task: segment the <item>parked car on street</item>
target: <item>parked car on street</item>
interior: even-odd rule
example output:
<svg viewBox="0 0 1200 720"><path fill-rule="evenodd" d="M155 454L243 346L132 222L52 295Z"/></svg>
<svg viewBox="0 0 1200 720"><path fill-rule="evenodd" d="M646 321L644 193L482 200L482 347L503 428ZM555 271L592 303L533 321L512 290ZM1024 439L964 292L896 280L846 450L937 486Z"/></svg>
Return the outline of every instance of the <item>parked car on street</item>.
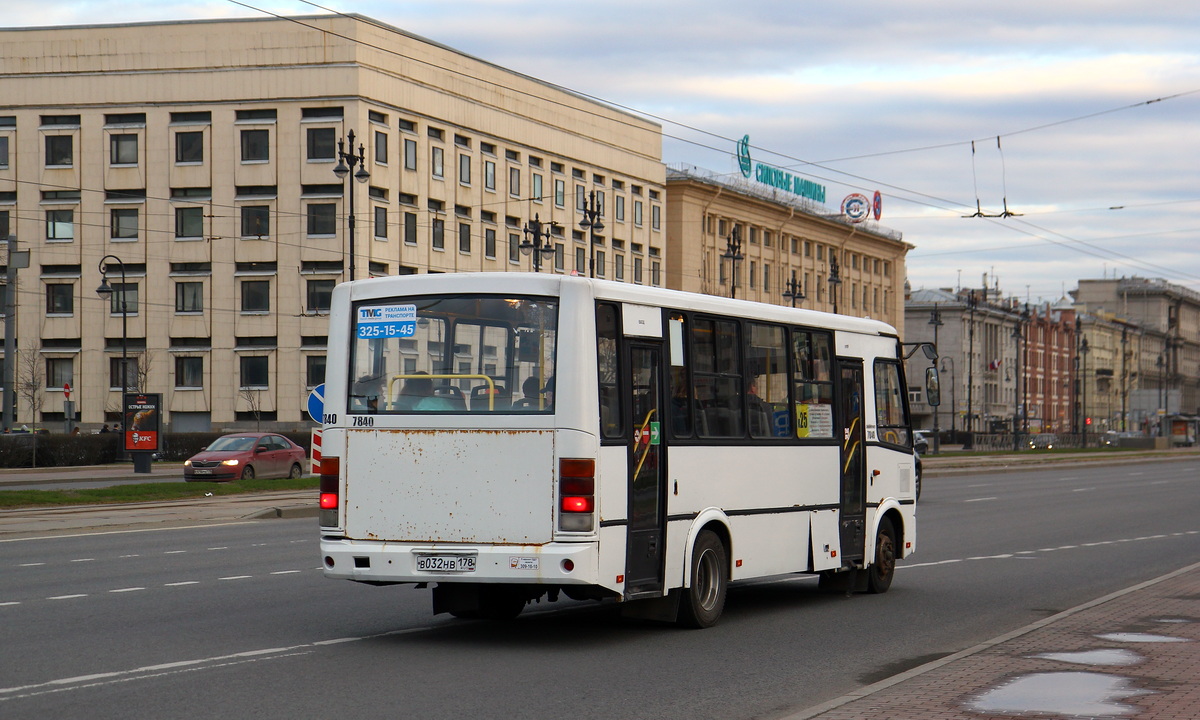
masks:
<svg viewBox="0 0 1200 720"><path fill-rule="evenodd" d="M298 478L303 474L303 467L306 457L306 450L282 435L271 433L237 433L221 436L206 448L184 462L184 481L206 481L281 477Z"/></svg>

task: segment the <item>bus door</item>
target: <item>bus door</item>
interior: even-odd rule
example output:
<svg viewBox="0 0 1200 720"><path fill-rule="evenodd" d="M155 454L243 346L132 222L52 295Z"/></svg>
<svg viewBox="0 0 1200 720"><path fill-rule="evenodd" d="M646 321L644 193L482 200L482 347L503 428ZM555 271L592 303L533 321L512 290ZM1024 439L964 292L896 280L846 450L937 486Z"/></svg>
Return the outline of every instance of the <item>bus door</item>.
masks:
<svg viewBox="0 0 1200 720"><path fill-rule="evenodd" d="M863 362L857 359L839 358L839 398L841 422L841 445L840 536L843 564L860 561L864 558L865 527L866 471L864 439L864 399Z"/></svg>
<svg viewBox="0 0 1200 720"><path fill-rule="evenodd" d="M665 544L665 456L661 430L662 344L636 341L629 344L630 388L632 395L626 406L631 408L629 454L627 556L625 589L627 598L644 593L660 594L663 587L663 572Z"/></svg>

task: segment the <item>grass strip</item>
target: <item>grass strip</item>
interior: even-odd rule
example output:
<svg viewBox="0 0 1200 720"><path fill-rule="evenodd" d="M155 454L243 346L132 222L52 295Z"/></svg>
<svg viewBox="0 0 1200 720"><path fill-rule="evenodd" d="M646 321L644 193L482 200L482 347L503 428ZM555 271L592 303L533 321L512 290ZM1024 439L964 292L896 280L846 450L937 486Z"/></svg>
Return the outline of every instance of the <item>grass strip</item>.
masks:
<svg viewBox="0 0 1200 720"><path fill-rule="evenodd" d="M270 480L265 479L241 480L226 482L171 482L116 485L111 487L52 490L0 490L0 509L65 506L74 505L130 503L186 499L285 490L316 490L319 485L319 477Z"/></svg>

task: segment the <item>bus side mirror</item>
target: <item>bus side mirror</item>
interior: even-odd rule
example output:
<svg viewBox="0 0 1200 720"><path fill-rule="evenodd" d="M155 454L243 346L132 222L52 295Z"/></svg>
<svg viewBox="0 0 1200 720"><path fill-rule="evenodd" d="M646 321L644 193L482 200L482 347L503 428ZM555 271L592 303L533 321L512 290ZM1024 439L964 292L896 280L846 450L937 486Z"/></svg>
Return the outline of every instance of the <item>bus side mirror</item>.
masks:
<svg viewBox="0 0 1200 720"><path fill-rule="evenodd" d="M937 369L934 367L928 367L926 373L926 401L928 405L936 407L940 404L940 381Z"/></svg>

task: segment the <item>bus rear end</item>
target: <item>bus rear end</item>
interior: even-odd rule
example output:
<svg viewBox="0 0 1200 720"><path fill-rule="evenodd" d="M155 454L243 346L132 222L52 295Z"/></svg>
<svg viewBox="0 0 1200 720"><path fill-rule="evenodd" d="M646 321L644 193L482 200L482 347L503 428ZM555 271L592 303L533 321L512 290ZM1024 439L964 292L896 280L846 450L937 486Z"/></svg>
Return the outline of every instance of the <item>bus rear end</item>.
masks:
<svg viewBox="0 0 1200 720"><path fill-rule="evenodd" d="M434 610L462 616L514 616L530 600L565 589L571 596L596 596L599 590L595 488L596 435L564 421L577 401L556 399L558 347L581 328L561 329L557 282L522 282L521 292L488 291L477 275L469 289L453 293L454 279L389 278L342 285L335 292L331 315L321 487L321 548L326 576L375 584L424 583L434 585ZM510 279L497 287L517 289Z"/></svg>

